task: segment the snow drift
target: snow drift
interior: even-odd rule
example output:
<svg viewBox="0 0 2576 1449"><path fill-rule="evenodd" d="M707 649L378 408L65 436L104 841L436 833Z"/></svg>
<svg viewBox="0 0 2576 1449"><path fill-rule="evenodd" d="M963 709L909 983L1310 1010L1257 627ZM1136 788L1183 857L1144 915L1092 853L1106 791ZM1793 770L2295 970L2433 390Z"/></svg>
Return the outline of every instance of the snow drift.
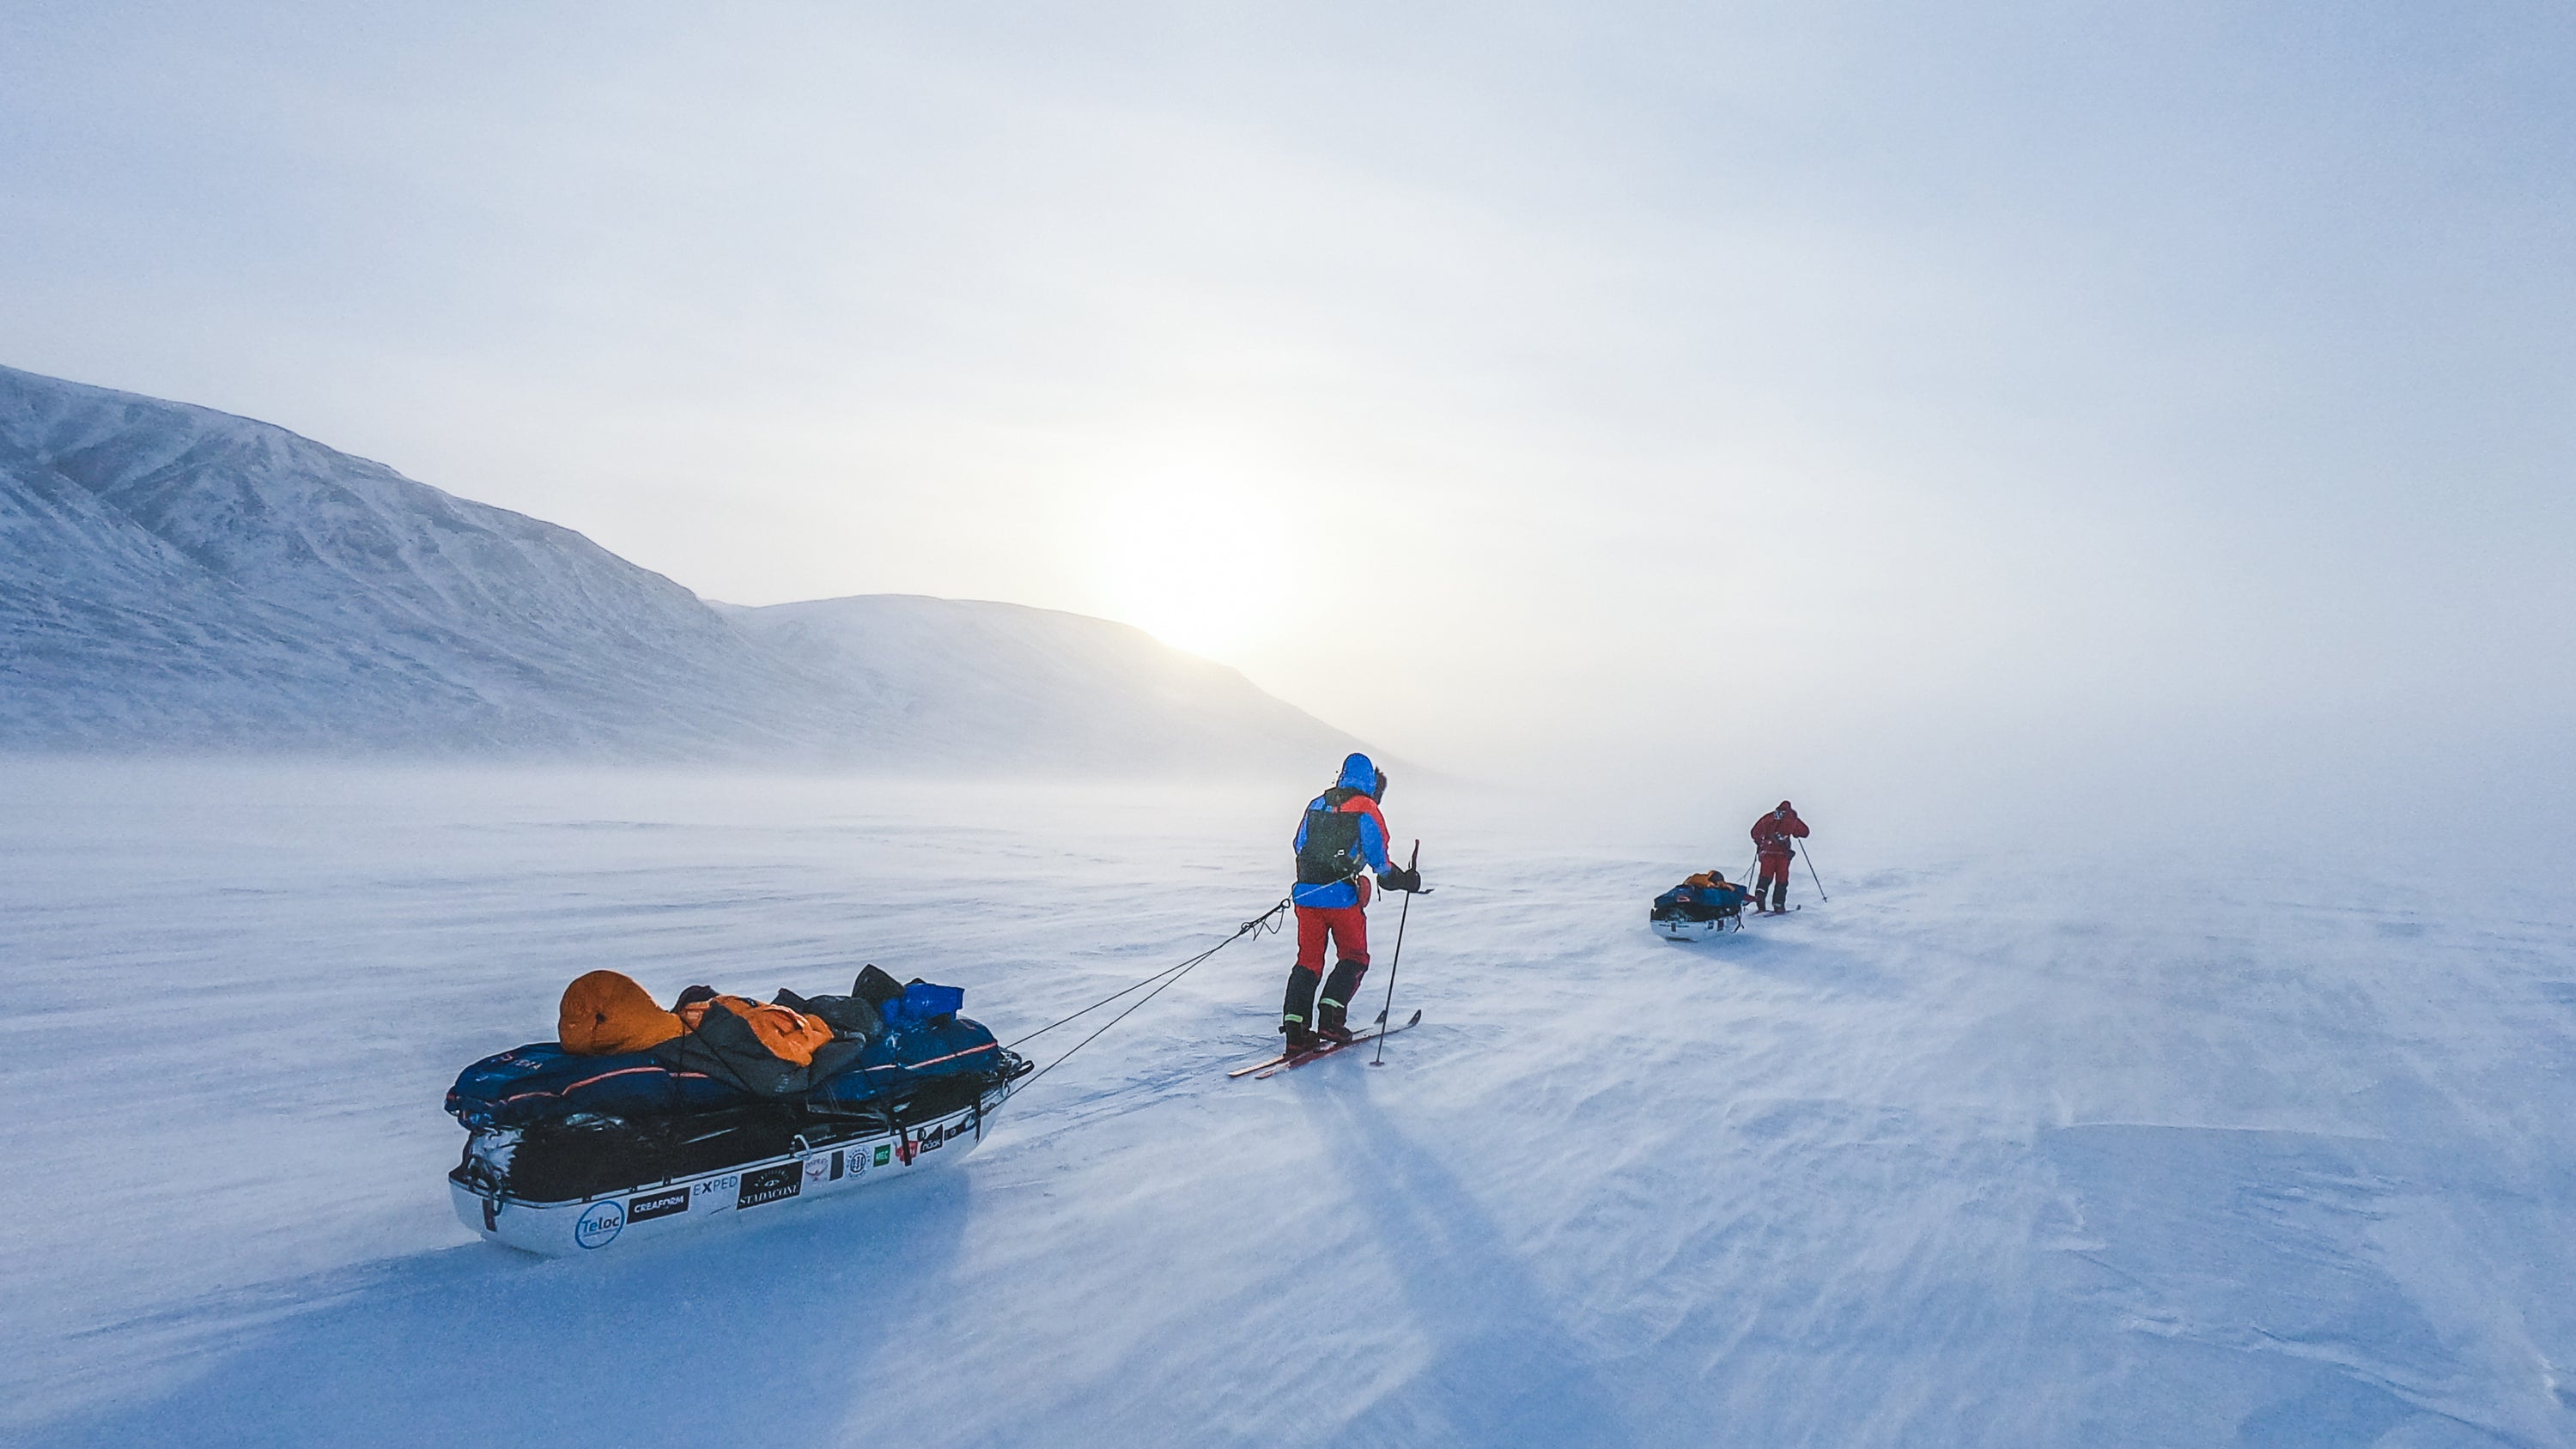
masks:
<svg viewBox="0 0 2576 1449"><path fill-rule="evenodd" d="M55 750L188 749L713 758L961 768L1208 769L1330 760L1353 742L1224 668L1174 651L1123 625L1044 610L918 598L857 598L756 610L721 610L561 526L458 498L269 424L0 367L0 718L0 747Z"/></svg>

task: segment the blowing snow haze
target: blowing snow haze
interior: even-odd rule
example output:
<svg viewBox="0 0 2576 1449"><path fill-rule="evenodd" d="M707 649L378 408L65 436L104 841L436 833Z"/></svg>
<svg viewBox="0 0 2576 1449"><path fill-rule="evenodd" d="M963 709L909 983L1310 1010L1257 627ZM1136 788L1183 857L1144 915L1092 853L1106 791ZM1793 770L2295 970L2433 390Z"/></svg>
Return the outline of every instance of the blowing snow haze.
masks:
<svg viewBox="0 0 2576 1449"><path fill-rule="evenodd" d="M1288 14L1109 4L1072 12L904 7L450 7L405 14L230 6L20 6L0 33L0 330L11 364L261 417L580 534L707 597L751 604L887 593L1000 600L1122 621L1221 662L1337 728L1458 775L1677 822L1794 793L1876 820L2133 822L2249 818L2365 826L2373 839L2559 833L2576 696L2571 422L2576 385L2576 38L2561 8L2287 4L2224 7L1300 7ZM634 627L705 642L713 625L639 596ZM683 733L722 725L636 698Z"/></svg>

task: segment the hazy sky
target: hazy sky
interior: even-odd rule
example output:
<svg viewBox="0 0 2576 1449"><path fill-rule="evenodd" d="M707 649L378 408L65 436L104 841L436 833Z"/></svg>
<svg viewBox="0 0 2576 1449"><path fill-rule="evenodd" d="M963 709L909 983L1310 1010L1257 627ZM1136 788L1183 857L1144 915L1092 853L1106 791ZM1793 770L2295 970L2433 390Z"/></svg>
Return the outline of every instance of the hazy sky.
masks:
<svg viewBox="0 0 2576 1449"><path fill-rule="evenodd" d="M711 597L754 603L883 590L1014 600L1134 621L1406 756L1474 776L1548 776L1714 804L1796 788L1850 810L1867 791L2171 779L2205 801L2287 780L2568 807L2576 651L2576 11L2562 4L993 5L60 5L0 7L0 362L274 420L458 493L563 522Z"/></svg>

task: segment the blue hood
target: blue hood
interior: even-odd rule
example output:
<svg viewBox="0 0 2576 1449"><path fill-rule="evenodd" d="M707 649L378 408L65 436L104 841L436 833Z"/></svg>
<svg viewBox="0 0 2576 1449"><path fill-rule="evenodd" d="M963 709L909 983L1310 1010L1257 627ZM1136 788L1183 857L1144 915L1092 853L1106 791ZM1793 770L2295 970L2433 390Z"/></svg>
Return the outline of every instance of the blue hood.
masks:
<svg viewBox="0 0 2576 1449"><path fill-rule="evenodd" d="M1377 770L1370 758L1361 752L1348 755L1343 763L1337 785L1369 793L1376 787Z"/></svg>

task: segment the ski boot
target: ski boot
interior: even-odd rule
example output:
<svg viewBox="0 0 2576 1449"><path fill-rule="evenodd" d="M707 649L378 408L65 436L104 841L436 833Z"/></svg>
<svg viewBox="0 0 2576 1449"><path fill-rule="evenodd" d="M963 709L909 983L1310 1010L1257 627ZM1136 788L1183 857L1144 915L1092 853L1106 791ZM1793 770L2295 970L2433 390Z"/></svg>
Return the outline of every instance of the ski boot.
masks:
<svg viewBox="0 0 2576 1449"><path fill-rule="evenodd" d="M1347 1003L1356 992L1367 967L1356 961L1345 959L1338 962L1329 980L1324 983L1319 1006L1317 1030L1319 1035L1336 1043L1347 1044L1356 1038L1347 1026Z"/></svg>
<svg viewBox="0 0 2576 1449"><path fill-rule="evenodd" d="M1311 1049L1317 1042L1309 1023L1315 1017L1316 995L1321 976L1317 970L1300 965L1291 969L1282 1006L1282 1030L1286 1038L1285 1051L1291 1055Z"/></svg>

